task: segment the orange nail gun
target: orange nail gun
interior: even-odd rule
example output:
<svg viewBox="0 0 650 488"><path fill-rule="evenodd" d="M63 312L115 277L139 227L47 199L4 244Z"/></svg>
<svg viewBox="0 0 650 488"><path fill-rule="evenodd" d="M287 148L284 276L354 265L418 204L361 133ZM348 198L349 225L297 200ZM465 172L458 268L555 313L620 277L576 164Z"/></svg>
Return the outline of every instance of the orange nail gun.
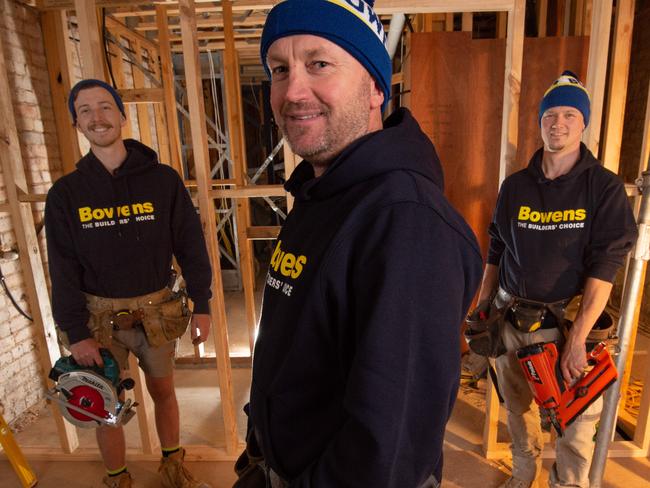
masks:
<svg viewBox="0 0 650 488"><path fill-rule="evenodd" d="M591 369L575 383L570 385L565 382L560 368L560 359L556 342L534 344L517 350L517 356L543 418L553 425L558 434L562 436L567 427L612 384L617 380L616 368L606 347L605 343L601 342L587 354L587 362Z"/></svg>

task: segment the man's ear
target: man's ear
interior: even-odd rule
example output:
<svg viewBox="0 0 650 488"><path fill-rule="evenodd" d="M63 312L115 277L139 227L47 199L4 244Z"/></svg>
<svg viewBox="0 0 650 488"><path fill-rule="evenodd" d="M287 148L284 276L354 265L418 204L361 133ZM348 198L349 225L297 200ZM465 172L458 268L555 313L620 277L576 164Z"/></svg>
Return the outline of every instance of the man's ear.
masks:
<svg viewBox="0 0 650 488"><path fill-rule="evenodd" d="M120 126L123 127L126 125L127 121L126 116L120 112L121 119L121 123Z"/></svg>
<svg viewBox="0 0 650 488"><path fill-rule="evenodd" d="M384 95L383 91L378 84L374 78L370 77L371 83L370 110L374 109L379 108L383 105L384 101Z"/></svg>

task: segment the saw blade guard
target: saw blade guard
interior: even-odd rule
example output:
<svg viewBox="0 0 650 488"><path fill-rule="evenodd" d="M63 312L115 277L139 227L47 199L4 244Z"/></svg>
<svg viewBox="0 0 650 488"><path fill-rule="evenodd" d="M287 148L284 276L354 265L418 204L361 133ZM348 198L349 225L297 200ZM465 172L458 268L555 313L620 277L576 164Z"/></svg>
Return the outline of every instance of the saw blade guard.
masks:
<svg viewBox="0 0 650 488"><path fill-rule="evenodd" d="M119 396L123 389L131 389L134 381L128 378L120 382L119 375L119 366L109 351L105 349L100 349L104 363L104 367L83 368L71 356L59 358L50 372L49 378L57 383L54 388L46 392L46 397L50 400L56 402L63 416L74 425L83 428L95 428L101 425L116 426L122 425L129 421L135 413L132 409L137 405L130 400L121 403Z"/></svg>

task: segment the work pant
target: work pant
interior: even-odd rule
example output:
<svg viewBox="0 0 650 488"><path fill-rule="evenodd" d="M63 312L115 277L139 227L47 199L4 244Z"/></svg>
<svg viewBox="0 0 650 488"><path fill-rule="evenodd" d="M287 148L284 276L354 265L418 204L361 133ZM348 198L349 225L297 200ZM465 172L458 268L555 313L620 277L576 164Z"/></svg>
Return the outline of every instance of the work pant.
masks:
<svg viewBox="0 0 650 488"><path fill-rule="evenodd" d="M507 413L507 423L512 442L511 447L513 459L513 476L524 481L534 481L541 470L541 453L543 445L539 411L533 399L533 395L516 356L516 349L535 343L562 340L562 335L559 329L542 329L528 333L519 331L507 322L500 325L502 329L501 334L507 353L496 359L496 369L499 388L502 395ZM550 472L549 488L570 487L589 488L588 476L593 453L595 432L602 408L602 397L600 397L567 428L564 435L556 439L556 460Z"/></svg>

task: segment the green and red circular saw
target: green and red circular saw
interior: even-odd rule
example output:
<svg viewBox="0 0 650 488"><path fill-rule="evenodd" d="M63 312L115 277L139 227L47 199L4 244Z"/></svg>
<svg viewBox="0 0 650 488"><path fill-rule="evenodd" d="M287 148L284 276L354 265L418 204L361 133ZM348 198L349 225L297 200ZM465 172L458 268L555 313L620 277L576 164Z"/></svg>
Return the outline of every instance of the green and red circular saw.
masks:
<svg viewBox="0 0 650 488"><path fill-rule="evenodd" d="M125 424L132 418L135 413L133 409L137 404L128 399L124 403L120 399L121 391L132 389L135 382L129 378L120 381L120 372L118 363L107 349L99 349L105 367L95 366L91 368L79 365L71 356L58 358L48 377L55 382L55 386L46 393L47 398L57 403L64 417L74 425L83 428L95 428L101 425L117 426Z"/></svg>

